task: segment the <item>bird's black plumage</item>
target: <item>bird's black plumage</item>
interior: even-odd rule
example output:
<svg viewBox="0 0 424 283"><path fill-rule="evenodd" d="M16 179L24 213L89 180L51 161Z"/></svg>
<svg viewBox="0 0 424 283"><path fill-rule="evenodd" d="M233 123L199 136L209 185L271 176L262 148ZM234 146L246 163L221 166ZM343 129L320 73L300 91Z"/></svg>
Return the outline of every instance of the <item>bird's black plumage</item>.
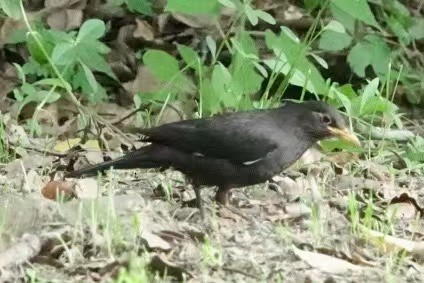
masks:
<svg viewBox="0 0 424 283"><path fill-rule="evenodd" d="M256 110L226 114L208 118L180 121L141 131L149 145L128 153L123 157L68 173L67 177L95 174L100 171L113 167L117 169L148 168L173 168L182 172L190 178L196 190L199 206L200 202L199 186L219 186L216 198L218 202L227 203L227 193L231 188L240 187L261 183L266 181L292 164L310 147L319 140L335 136L341 136L357 143L357 138L345 130L346 126L343 118L335 109L323 102L312 101L304 103L287 102L279 108L264 110Z"/></svg>

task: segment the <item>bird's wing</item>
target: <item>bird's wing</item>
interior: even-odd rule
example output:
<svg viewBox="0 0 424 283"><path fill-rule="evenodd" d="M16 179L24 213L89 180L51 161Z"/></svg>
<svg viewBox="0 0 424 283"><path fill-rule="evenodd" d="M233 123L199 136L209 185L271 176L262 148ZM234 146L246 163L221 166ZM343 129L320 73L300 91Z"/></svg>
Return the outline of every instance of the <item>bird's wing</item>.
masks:
<svg viewBox="0 0 424 283"><path fill-rule="evenodd" d="M273 138L273 133L276 129L269 124L273 122L269 116L249 113L243 114L238 113L234 115L227 115L206 119L188 120L164 125L154 128L142 130L142 133L147 136L147 141L166 145L179 150L192 153L199 156L227 159L235 163L250 165L264 158L278 146L277 142Z"/></svg>

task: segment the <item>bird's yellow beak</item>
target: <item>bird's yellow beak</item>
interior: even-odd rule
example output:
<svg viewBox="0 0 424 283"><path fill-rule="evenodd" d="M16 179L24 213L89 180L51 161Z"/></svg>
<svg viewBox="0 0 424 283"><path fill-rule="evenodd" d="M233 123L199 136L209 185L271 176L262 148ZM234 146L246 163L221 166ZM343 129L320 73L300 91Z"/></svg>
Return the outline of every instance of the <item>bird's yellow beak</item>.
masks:
<svg viewBox="0 0 424 283"><path fill-rule="evenodd" d="M336 137L358 146L362 145L361 144L357 136L349 130L347 128L341 129L332 127L328 127L328 129L334 137Z"/></svg>

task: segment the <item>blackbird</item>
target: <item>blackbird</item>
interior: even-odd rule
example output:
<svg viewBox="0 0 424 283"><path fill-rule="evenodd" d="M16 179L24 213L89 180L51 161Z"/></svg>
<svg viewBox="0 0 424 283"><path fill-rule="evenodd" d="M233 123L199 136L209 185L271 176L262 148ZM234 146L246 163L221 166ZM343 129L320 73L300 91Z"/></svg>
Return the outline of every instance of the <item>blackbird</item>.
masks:
<svg viewBox="0 0 424 283"><path fill-rule="evenodd" d="M173 168L185 174L191 182L195 191L197 205L202 212L202 202L200 196L200 186L218 186L215 202L226 205L228 201L228 193L231 189L265 182L294 163L306 150L319 140L334 137L343 139L355 144L360 145L358 138L346 128L346 123L338 111L324 102L318 101L312 101L301 103L287 101L279 108L230 113L207 118L187 120L166 124L152 128L139 130L146 137L142 139L150 144L130 152L120 158L84 168L80 170L67 173L65 177L77 177L83 175L92 175L110 168L119 169L150 168Z"/></svg>

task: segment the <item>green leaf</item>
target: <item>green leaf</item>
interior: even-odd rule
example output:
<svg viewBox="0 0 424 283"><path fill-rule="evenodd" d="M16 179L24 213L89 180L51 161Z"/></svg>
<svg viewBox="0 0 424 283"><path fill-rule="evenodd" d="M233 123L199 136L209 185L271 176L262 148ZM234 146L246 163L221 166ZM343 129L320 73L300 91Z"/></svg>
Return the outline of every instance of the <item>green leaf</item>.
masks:
<svg viewBox="0 0 424 283"><path fill-rule="evenodd" d="M228 69L221 64L217 64L214 68L212 74L212 79L211 81L215 92L219 97L222 102L223 102L225 107L237 107L237 98L241 95L241 91L236 85L233 81L231 74Z"/></svg>
<svg viewBox="0 0 424 283"><path fill-rule="evenodd" d="M96 103L101 101L107 97L107 95L105 90L99 83L95 92L93 90L90 84L87 79L86 73L84 71L82 66L80 65L78 68L77 72L73 75L72 80L72 85L76 88L80 87L82 93L87 99L90 103Z"/></svg>
<svg viewBox="0 0 424 283"><path fill-rule="evenodd" d="M215 40L209 35L206 38L206 43L210 51L213 58L216 58L216 52L217 48Z"/></svg>
<svg viewBox="0 0 424 283"><path fill-rule="evenodd" d="M134 11L145 15L152 15L153 13L153 11L151 5L152 5L149 0L125 0L126 3L130 11Z"/></svg>
<svg viewBox="0 0 424 283"><path fill-rule="evenodd" d="M397 110L397 106L388 100L381 96L374 96L370 98L369 98L367 102L363 107L361 112L360 109L361 102L362 97L358 97L352 101L352 105L353 111L356 115L359 115L359 112L362 117L371 115L384 113L386 116L393 115Z"/></svg>
<svg viewBox="0 0 424 283"><path fill-rule="evenodd" d="M304 4L307 10L308 9L309 11L313 10L318 7L321 1L319 0L304 0Z"/></svg>
<svg viewBox="0 0 424 283"><path fill-rule="evenodd" d="M22 68L24 70L25 74L31 75L35 75L41 77L47 77L51 75L50 71L49 73L50 68L49 68L42 66L31 57L27 60L29 61L23 65Z"/></svg>
<svg viewBox="0 0 424 283"><path fill-rule="evenodd" d="M234 8L232 9L236 8L236 6L231 0L217 0L218 2L224 6L230 8Z"/></svg>
<svg viewBox="0 0 424 283"><path fill-rule="evenodd" d="M60 43L55 46L52 52L51 58L53 62L55 65L64 66L71 64L75 62L77 58L75 53L74 50L74 46L72 43L64 42L65 43Z"/></svg>
<svg viewBox="0 0 424 283"><path fill-rule="evenodd" d="M80 42L88 40L96 40L100 38L104 35L106 28L104 22L100 20L96 19L90 19L86 21L85 21L80 28L77 38L77 42Z"/></svg>
<svg viewBox="0 0 424 283"><path fill-rule="evenodd" d="M16 63L13 63L13 64L17 70L19 78L21 79L22 83L22 84L26 83L26 78L25 73L22 67Z"/></svg>
<svg viewBox="0 0 424 283"><path fill-rule="evenodd" d="M330 3L329 7L330 7L331 12L336 21L340 22L346 30L347 29L352 34L354 33L355 29L355 18L350 15L342 10L336 6Z"/></svg>
<svg viewBox="0 0 424 283"><path fill-rule="evenodd" d="M265 61L264 59L264 64L268 66L271 69L281 73L285 75L285 76L289 75L289 74L291 70L291 77L289 79L289 83L300 87L305 87L309 92L313 93L317 93L317 92L316 88L311 80L311 77L307 78L306 75L296 68L291 69L293 68L289 62L273 59L266 59Z"/></svg>
<svg viewBox="0 0 424 283"><path fill-rule="evenodd" d="M46 50L47 55L50 55L53 49L53 44L46 38L41 34L37 32L33 32L28 34L27 43L28 50L35 61L36 61L42 65L48 62L48 59L42 50L37 42L37 40L41 43L42 47Z"/></svg>
<svg viewBox="0 0 424 283"><path fill-rule="evenodd" d="M346 150L350 152L360 152L363 150L358 146L346 141L338 139L336 140L324 140L320 142L320 146L321 145L324 152L331 152L335 150L335 149L339 149Z"/></svg>
<svg viewBox="0 0 424 283"><path fill-rule="evenodd" d="M245 31L241 31L239 34L238 41L240 44L243 50L246 54L252 54L256 56L257 57L259 56L259 52L257 47L256 44L255 40L251 37L249 33Z"/></svg>
<svg viewBox="0 0 424 283"><path fill-rule="evenodd" d="M93 73L91 71L88 66L82 63L81 64L81 65L85 74L85 77L91 88L93 92L96 92L98 89L98 84L95 78Z"/></svg>
<svg viewBox="0 0 424 283"><path fill-rule="evenodd" d="M371 55L371 64L376 74L381 75L385 75L388 71L388 67L391 57L391 50L390 48L382 37L375 35L368 35L363 38L368 42L368 48L367 52Z"/></svg>
<svg viewBox="0 0 424 283"><path fill-rule="evenodd" d="M23 93L18 89L16 88L17 89L13 89L14 99L15 97L16 101L21 102L23 101L24 97Z"/></svg>
<svg viewBox="0 0 424 283"><path fill-rule="evenodd" d="M26 42L27 38L27 32L28 32L26 28L18 28L18 29L10 31L10 35L9 33L5 40L6 44L11 44L15 45L17 44Z"/></svg>
<svg viewBox="0 0 424 283"><path fill-rule="evenodd" d="M232 38L231 41L232 44L238 54L250 59L250 61L259 61L258 52L255 41L253 40L247 32L240 32L240 33L237 38Z"/></svg>
<svg viewBox="0 0 424 283"><path fill-rule="evenodd" d="M57 100L61 98L61 97L60 93L53 91L40 90L38 91L39 97L37 102L46 101L44 102L48 104L56 102Z"/></svg>
<svg viewBox="0 0 424 283"><path fill-rule="evenodd" d="M18 20L22 18L21 10L20 5L21 0L1 0L0 3L0 7L8 17L10 17L16 20Z"/></svg>
<svg viewBox="0 0 424 283"><path fill-rule="evenodd" d="M411 41L411 36L404 25L396 18L392 16L388 17L386 17L386 22L395 35L399 38L402 43L406 45L409 45Z"/></svg>
<svg viewBox="0 0 424 283"><path fill-rule="evenodd" d="M76 33L77 32L73 31L67 33L63 31L57 30L52 30L45 30L47 34L51 37L51 41L56 43L61 42L63 42L74 43L74 39L76 35Z"/></svg>
<svg viewBox="0 0 424 283"><path fill-rule="evenodd" d="M378 28L379 26L375 19L373 14L368 4L367 0L330 0L331 3L340 9L354 18L368 24Z"/></svg>
<svg viewBox="0 0 424 283"><path fill-rule="evenodd" d="M294 77L289 82L303 87L306 78L308 80L307 87L308 91L319 94L327 95L328 87L323 78L318 70L306 57L306 50L302 43L297 43L294 40L282 31L278 37L268 29L265 33L265 42L268 48L272 49L275 54L275 59L269 59L264 61L273 71L276 66L278 71L281 66L280 72L286 75L290 72L290 68L294 68Z"/></svg>
<svg viewBox="0 0 424 283"><path fill-rule="evenodd" d="M27 125L31 132L31 134L34 134L34 132L36 136L41 136L42 132L42 129L38 122L36 120L30 119L32 120L27 120Z"/></svg>
<svg viewBox="0 0 424 283"><path fill-rule="evenodd" d="M285 26L281 26L280 29L281 27L282 32L294 41L294 42L299 43L300 43L300 39L298 37L289 27Z"/></svg>
<svg viewBox="0 0 424 283"><path fill-rule="evenodd" d="M320 66L321 65L324 69L328 69L328 65L326 61L321 57L313 53L310 53L310 54Z"/></svg>
<svg viewBox="0 0 424 283"><path fill-rule="evenodd" d="M200 98L201 104L203 111L210 115L211 115L215 114L219 112L221 108L220 105L221 100L220 98L215 92L213 83L209 79L205 79L202 83L199 92L201 96Z"/></svg>
<svg viewBox="0 0 424 283"><path fill-rule="evenodd" d="M178 50L181 56L187 65L192 68L198 72L199 72L199 67L201 67L201 61L198 55L194 50L193 48L183 45L177 45Z"/></svg>
<svg viewBox="0 0 424 283"><path fill-rule="evenodd" d="M56 78L47 78L45 79L44 79L37 81L32 84L35 86L43 85L56 86L61 87L65 89L67 88L71 88L68 82L65 82L65 86L62 82L62 81Z"/></svg>
<svg viewBox="0 0 424 283"><path fill-rule="evenodd" d="M345 33L346 31L344 27L340 22L333 20L332 20L322 29L325 30L330 30L339 33Z"/></svg>
<svg viewBox="0 0 424 283"><path fill-rule="evenodd" d="M376 77L366 86L363 93L361 97L361 101L359 111L359 115L361 115L363 111L365 104L367 104L370 99L377 94L379 83L379 79L380 78Z"/></svg>
<svg viewBox="0 0 424 283"><path fill-rule="evenodd" d="M139 101L140 101L140 106L142 102L155 102L159 101L164 102L168 99L169 95L172 95L172 98L169 100L171 101L175 99L175 94L173 95L166 91L159 91L155 92L149 92L137 93L136 96L137 96Z"/></svg>
<svg viewBox="0 0 424 283"><path fill-rule="evenodd" d="M231 65L230 70L233 81L234 87L237 87L237 91L238 95L244 94L250 97L250 95L257 93L260 89L263 81L263 77L256 72L256 67L249 58L244 57L240 54L236 54Z"/></svg>
<svg viewBox="0 0 424 283"><path fill-rule="evenodd" d="M409 32L414 39L419 40L423 39L424 37L424 19L422 18L414 18L414 24L409 28Z"/></svg>
<svg viewBox="0 0 424 283"><path fill-rule="evenodd" d="M341 103L346 110L346 111L350 118L352 115L352 108L350 98L344 93L342 89L338 89L334 87L331 87L330 89L330 93L331 91Z"/></svg>
<svg viewBox="0 0 424 283"><path fill-rule="evenodd" d="M353 70L357 75L361 77L365 77L365 68L369 65L371 64L371 54L368 45L363 43L364 42L358 42L350 51L347 60L349 64Z"/></svg>
<svg viewBox="0 0 424 283"><path fill-rule="evenodd" d="M257 17L268 23L272 25L275 25L276 23L276 21L273 16L272 16L268 13L264 11L260 10L255 10Z"/></svg>
<svg viewBox="0 0 424 283"><path fill-rule="evenodd" d="M165 9L166 11L183 13L195 15L203 14L216 16L220 14L221 6L216 0L200 0L202 1L196 0L168 0Z"/></svg>
<svg viewBox="0 0 424 283"><path fill-rule="evenodd" d="M180 72L178 62L174 57L163 51L157 50L148 50L143 56L143 61L146 66L154 75L157 79L165 81L169 81L176 78Z"/></svg>
<svg viewBox="0 0 424 283"><path fill-rule="evenodd" d="M253 26L256 26L258 23L258 16L255 10L249 5L245 5L245 13L250 22Z"/></svg>
<svg viewBox="0 0 424 283"><path fill-rule="evenodd" d="M268 72L263 66L256 62L252 62L260 74L265 78L269 77L268 76Z"/></svg>
<svg viewBox="0 0 424 283"><path fill-rule="evenodd" d="M97 50L93 49L91 45L87 42L82 42L75 47L75 53L78 54L78 59L83 62L92 70L96 71L101 72L117 80L116 76L113 72L103 56L98 53Z"/></svg>
<svg viewBox="0 0 424 283"><path fill-rule="evenodd" d="M358 97L358 95L353 88L351 84L345 84L345 85L338 87L338 90L344 94L349 100L353 100L354 98Z"/></svg>
<svg viewBox="0 0 424 283"><path fill-rule="evenodd" d="M344 49L348 47L352 41L352 37L345 33L342 33L336 32L332 30L325 30L321 35L319 43L319 48L324 50L331 51L339 51Z"/></svg>

